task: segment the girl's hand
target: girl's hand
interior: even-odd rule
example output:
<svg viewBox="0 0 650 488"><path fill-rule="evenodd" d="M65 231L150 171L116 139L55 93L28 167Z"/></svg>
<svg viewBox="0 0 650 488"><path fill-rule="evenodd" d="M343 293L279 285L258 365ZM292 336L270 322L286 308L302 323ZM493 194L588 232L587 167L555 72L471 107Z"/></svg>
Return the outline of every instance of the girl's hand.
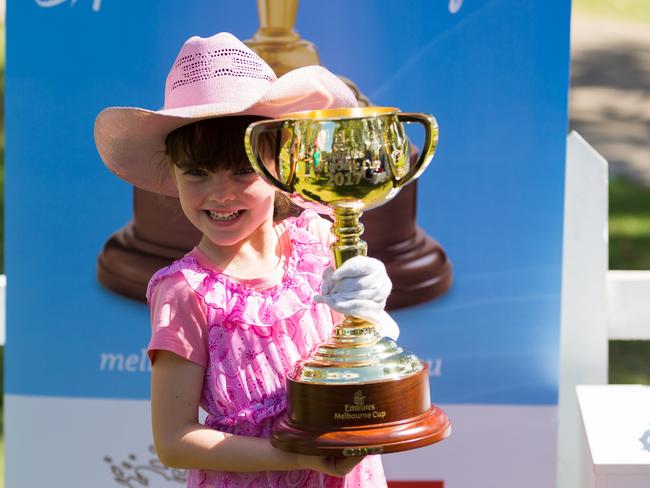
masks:
<svg viewBox="0 0 650 488"><path fill-rule="evenodd" d="M327 475L338 477L344 477L352 471L364 458L364 456L336 457L327 457L315 456L299 455L300 459L301 469L309 469L320 472Z"/></svg>
<svg viewBox="0 0 650 488"><path fill-rule="evenodd" d="M314 301L327 304L331 308L342 314L359 317L370 321L376 324L381 335L397 339L399 332L398 326L384 310L386 302L392 288L392 284L384 266L382 262L376 259L364 256L356 256L344 262L336 271L330 268L324 272L321 294L314 297Z"/></svg>

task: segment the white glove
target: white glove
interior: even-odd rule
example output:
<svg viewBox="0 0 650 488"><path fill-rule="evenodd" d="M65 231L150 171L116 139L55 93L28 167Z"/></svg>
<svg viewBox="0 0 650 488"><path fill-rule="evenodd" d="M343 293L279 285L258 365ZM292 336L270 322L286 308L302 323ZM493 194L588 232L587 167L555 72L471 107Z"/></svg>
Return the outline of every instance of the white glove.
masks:
<svg viewBox="0 0 650 488"><path fill-rule="evenodd" d="M343 314L359 317L370 321L376 324L380 335L396 339L399 335L399 328L395 322L384 309L392 287L390 279L382 262L376 259L364 256L354 256L337 269L329 268L324 272L320 295L316 295L313 299L317 302L326 304L331 308Z"/></svg>

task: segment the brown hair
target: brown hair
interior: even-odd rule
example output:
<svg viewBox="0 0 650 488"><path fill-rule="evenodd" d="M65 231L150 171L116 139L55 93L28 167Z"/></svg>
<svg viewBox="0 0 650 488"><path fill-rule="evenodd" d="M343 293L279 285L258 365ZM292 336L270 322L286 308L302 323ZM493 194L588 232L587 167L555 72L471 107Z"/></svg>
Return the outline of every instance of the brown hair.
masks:
<svg viewBox="0 0 650 488"><path fill-rule="evenodd" d="M203 120L179 128L171 132L165 140L166 149L165 153L171 163L181 169L197 168L213 172L220 170L237 171L251 166L245 151L244 144L244 134L248 125L265 118L256 116L231 116ZM274 220L278 221L292 215L298 215L301 209L293 204L285 194L276 191L274 202ZM271 148L274 144L271 139L265 141Z"/></svg>

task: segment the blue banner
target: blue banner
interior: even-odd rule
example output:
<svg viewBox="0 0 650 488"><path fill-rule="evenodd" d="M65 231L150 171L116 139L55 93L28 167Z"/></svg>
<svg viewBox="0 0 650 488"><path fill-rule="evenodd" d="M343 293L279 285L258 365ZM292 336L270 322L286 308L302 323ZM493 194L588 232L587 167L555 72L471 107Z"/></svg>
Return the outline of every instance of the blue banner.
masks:
<svg viewBox="0 0 650 488"><path fill-rule="evenodd" d="M402 329L400 344L432 362L432 399L437 403L553 405L557 403L565 137L567 130L570 3L562 1L453 0L441 1L340 0L325 2L303 2L298 11L297 31L317 46L324 66L353 80L375 104L434 114L440 126L440 144L433 162L418 183L418 224L440 241L454 265L454 285L442 298L393 313ZM11 3L8 10L6 92L6 178L7 366L6 389L8 394L127 399L149 397L149 366L143 352L150 334L147 306L105 290L95 278L96 257L108 237L132 217L132 188L105 169L94 146L93 123L99 111L108 106L136 106L154 109L162 107L165 77L182 43L190 36L230 31L242 40L251 37L258 27L256 2L198 1L33 0Z"/></svg>

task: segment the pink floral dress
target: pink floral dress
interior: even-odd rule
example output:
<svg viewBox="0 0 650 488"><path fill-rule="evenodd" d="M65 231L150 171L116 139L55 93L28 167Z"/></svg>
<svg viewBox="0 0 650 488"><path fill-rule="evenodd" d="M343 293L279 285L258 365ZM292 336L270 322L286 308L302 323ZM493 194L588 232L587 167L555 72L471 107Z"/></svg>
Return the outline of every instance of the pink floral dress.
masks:
<svg viewBox="0 0 650 488"><path fill-rule="evenodd" d="M324 241L322 229L327 223L312 211L306 211L299 217L286 219L280 226L286 254L280 281L273 286L260 289L247 283L234 280L202 263L194 251L155 274L150 283L147 295L152 311L152 338L149 348L150 357L159 349L169 350L206 367L200 405L208 414L204 424L212 429L239 435L269 438L273 423L284 412L286 405L285 376L297 360L306 356L314 346L328 337L332 327L332 313L326 305L313 303L313 296L319 292L323 271L330 263L330 253ZM247 473L189 470L187 487L256 488L260 487L341 488L378 488L387 486L379 456L368 456L345 478L332 477L310 470L255 472ZM175 306L193 314L191 319L184 313L174 314Z"/></svg>

